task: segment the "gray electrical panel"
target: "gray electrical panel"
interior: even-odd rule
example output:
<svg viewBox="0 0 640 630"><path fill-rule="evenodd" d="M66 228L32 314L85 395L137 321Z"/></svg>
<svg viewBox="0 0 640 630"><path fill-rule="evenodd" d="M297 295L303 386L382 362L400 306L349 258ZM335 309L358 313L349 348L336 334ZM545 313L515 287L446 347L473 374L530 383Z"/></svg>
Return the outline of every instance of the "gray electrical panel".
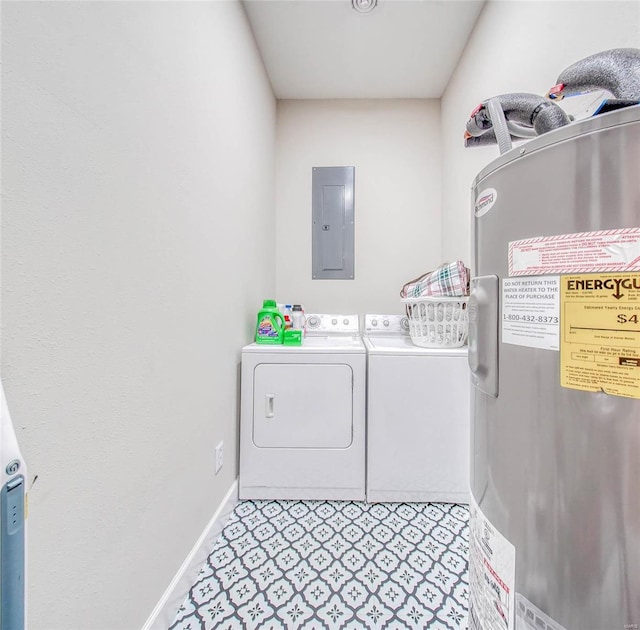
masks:
<svg viewBox="0 0 640 630"><path fill-rule="evenodd" d="M312 173L312 279L354 279L354 189L355 167L350 167L313 167Z"/></svg>

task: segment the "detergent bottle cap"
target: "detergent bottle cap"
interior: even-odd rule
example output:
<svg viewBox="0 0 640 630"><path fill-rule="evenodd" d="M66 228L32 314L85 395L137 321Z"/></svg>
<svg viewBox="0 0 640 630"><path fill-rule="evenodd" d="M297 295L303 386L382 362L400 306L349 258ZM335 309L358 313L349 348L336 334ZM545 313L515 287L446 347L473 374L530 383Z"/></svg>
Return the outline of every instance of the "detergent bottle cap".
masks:
<svg viewBox="0 0 640 630"><path fill-rule="evenodd" d="M263 308L276 308L276 301L274 300L269 300L267 299L263 301Z"/></svg>

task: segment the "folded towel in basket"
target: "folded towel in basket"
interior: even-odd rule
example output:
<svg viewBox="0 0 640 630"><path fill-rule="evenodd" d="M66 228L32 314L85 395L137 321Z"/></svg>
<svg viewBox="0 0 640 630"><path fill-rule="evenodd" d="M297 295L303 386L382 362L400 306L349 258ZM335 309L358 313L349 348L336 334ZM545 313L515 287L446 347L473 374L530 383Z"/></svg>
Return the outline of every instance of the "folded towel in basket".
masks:
<svg viewBox="0 0 640 630"><path fill-rule="evenodd" d="M402 288L400 294L401 298L429 296L459 297L469 295L470 270L466 268L463 262L458 260L452 263L446 263L434 270L406 283Z"/></svg>

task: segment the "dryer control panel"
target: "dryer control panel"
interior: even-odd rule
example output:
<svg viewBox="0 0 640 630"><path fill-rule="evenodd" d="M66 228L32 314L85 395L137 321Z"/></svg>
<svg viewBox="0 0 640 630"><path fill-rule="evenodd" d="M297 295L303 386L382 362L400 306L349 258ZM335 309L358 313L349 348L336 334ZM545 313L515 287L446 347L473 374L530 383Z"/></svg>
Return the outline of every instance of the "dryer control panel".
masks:
<svg viewBox="0 0 640 630"><path fill-rule="evenodd" d="M369 335L373 334L394 335L409 335L409 324L407 316L382 314L365 314L365 323L364 334Z"/></svg>
<svg viewBox="0 0 640 630"><path fill-rule="evenodd" d="M324 314L308 314L306 317L306 335L320 335L325 336L334 334L339 335L350 335L354 336L359 334L359 322L358 315Z"/></svg>

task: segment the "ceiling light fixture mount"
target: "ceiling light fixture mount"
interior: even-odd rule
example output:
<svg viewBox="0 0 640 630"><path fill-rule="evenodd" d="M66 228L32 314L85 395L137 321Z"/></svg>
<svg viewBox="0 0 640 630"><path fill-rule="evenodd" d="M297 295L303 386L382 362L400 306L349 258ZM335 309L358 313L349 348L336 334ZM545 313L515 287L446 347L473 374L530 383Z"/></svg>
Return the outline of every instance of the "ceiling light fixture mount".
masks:
<svg viewBox="0 0 640 630"><path fill-rule="evenodd" d="M377 5L377 0L352 0L352 6L355 11L359 13L370 13Z"/></svg>

